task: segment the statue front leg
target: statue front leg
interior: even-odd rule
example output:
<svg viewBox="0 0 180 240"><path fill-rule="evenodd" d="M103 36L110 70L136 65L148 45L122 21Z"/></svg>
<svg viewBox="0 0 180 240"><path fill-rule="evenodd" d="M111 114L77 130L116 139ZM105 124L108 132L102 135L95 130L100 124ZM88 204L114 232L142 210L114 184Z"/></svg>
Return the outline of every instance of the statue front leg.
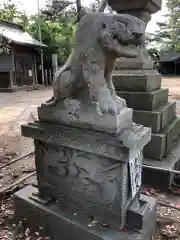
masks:
<svg viewBox="0 0 180 240"><path fill-rule="evenodd" d="M116 93L113 83L111 74L112 74L114 64L115 60L110 58L106 60L105 68L104 72L104 76L107 84L107 86L111 93L112 98L115 100L116 100Z"/></svg>
<svg viewBox="0 0 180 240"><path fill-rule="evenodd" d="M107 59L105 67L105 70L104 75L106 80L107 86L111 93L111 95L114 101L117 102L117 113L119 114L122 109L127 106L125 100L117 96L116 93L112 78L112 76L111 76L114 64L114 60L112 59Z"/></svg>
<svg viewBox="0 0 180 240"><path fill-rule="evenodd" d="M109 75L107 82L107 86L109 89L111 93L112 98L113 98L115 101L117 97L114 85L112 79L111 75L110 77Z"/></svg>
<svg viewBox="0 0 180 240"><path fill-rule="evenodd" d="M92 101L95 100L99 109L102 113L108 113L108 112L113 115L116 115L117 113L117 106L116 101L112 98L110 89L107 86L106 79L105 81L104 74L104 67L103 69L102 65L100 69L96 69L98 68L97 64L94 63L94 66L93 64L89 65L92 67L88 67L84 68L84 78L88 86L89 91Z"/></svg>

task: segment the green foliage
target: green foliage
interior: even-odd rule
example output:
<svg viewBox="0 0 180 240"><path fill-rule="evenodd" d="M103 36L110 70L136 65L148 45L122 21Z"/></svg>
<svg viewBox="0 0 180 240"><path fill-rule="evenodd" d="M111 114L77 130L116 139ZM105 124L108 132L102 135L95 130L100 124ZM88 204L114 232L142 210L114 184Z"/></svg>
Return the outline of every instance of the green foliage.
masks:
<svg viewBox="0 0 180 240"><path fill-rule="evenodd" d="M147 34L147 44L152 46L152 44L155 46L159 45L158 46L161 50L166 51L171 51L180 52L180 0L167 0L167 4L168 14L164 16L167 18L166 22L161 23L157 22L158 30L153 34Z"/></svg>
<svg viewBox="0 0 180 240"><path fill-rule="evenodd" d="M169 11L168 18L169 18L168 25L169 33L171 37L171 48L172 48L177 51L175 52L180 52L180 18L180 0L168 0L167 2L167 6Z"/></svg>
<svg viewBox="0 0 180 240"><path fill-rule="evenodd" d="M48 46L48 48L44 54L45 60L51 61L51 54L58 54L59 64L63 64L67 59L71 51L73 44L73 37L76 27L77 23L83 15L85 15L87 11L96 11L98 8L101 1L97 0L94 0L93 4L90 4L88 8L84 8L81 4L81 0L49 0L45 8L40 10L40 15L27 16L24 12L20 12L17 7L13 2L13 0L7 0L6 3L0 6L0 18L5 20L19 24L23 26L25 30L37 39L39 39L39 27L41 30L42 42Z"/></svg>
<svg viewBox="0 0 180 240"><path fill-rule="evenodd" d="M8 0L6 4L5 2L4 5L1 5L0 10L0 18L4 20L13 22L14 21L18 20L18 18L19 12L18 12L15 4L13 4L11 0Z"/></svg>
<svg viewBox="0 0 180 240"><path fill-rule="evenodd" d="M5 4L0 5L0 19L1 19L15 23L22 25L25 29L29 24L29 20L25 12L19 11L17 7L12 1L13 0L7 0Z"/></svg>
<svg viewBox="0 0 180 240"><path fill-rule="evenodd" d="M149 48L148 51L149 54L154 62L158 62L159 61L160 53L157 49L158 48L151 47L153 48Z"/></svg>
<svg viewBox="0 0 180 240"><path fill-rule="evenodd" d="M49 21L42 21L40 25L41 27L42 38L42 42L48 46L48 48L45 53L46 60L47 59L51 59L51 55L54 54L58 54L59 59L59 63L62 64L66 61L71 51L72 45L73 34L74 32L75 26L71 25L66 25L62 23L53 22ZM32 21L30 26L29 29L29 33L32 35L37 39L39 39L39 30L36 21Z"/></svg>
<svg viewBox="0 0 180 240"><path fill-rule="evenodd" d="M153 33L146 33L146 43L148 47L153 48L151 47L155 48L155 45L157 49L166 48L166 49L170 47L171 47L171 36L168 28L168 24L166 23L161 23L157 22L158 30Z"/></svg>
<svg viewBox="0 0 180 240"><path fill-rule="evenodd" d="M76 9L74 3L68 0L52 0L48 2L45 9L41 10L41 17L44 18L45 21L59 22L60 21L64 22L71 21L76 18Z"/></svg>
<svg viewBox="0 0 180 240"><path fill-rule="evenodd" d="M40 23L42 34L42 40L47 46L48 44L48 50L46 53L49 58L51 56L50 55L54 53L58 54L58 56L59 64L63 64L67 59L71 51L72 47L73 40L73 36L76 26L77 18L76 13L76 9L74 3L69 1L53 0L54 1L49 2L46 7L45 9L41 10L40 17ZM37 38L38 37L37 26L37 20L32 24L31 25L31 34Z"/></svg>
<svg viewBox="0 0 180 240"><path fill-rule="evenodd" d="M166 51L171 51L180 52L180 0L167 0L167 3L168 13L165 17L167 18L167 21L164 23L157 23L158 27L158 32L157 30L154 34L148 35L147 40L147 42L155 44L160 46L161 50Z"/></svg>
<svg viewBox="0 0 180 240"><path fill-rule="evenodd" d="M42 42L48 46L48 48L45 53L45 60L51 61L51 54L58 54L59 63L62 64L66 61L71 51L73 35L76 27L76 11L75 6L72 2L68 1L50 1L48 5L47 5L45 9L40 10L40 17L36 15L31 16L27 16L24 12L20 12L16 6L11 0L7 0L6 3L0 6L0 18L4 20L16 23L22 25L24 29L37 39L39 39L39 26L40 26L42 37Z"/></svg>

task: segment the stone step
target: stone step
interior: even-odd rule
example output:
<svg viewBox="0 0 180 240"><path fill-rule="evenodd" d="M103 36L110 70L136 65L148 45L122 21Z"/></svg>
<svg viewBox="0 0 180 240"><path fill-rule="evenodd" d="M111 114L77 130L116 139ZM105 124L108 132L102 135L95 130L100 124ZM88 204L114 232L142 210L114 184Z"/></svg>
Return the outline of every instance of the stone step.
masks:
<svg viewBox="0 0 180 240"><path fill-rule="evenodd" d="M146 92L161 88L161 79L162 77L157 71L153 70L124 70L120 71L114 71L112 75L112 77L116 91L125 91Z"/></svg>
<svg viewBox="0 0 180 240"><path fill-rule="evenodd" d="M144 151L144 157L150 158L158 160L162 160L164 156L166 156L173 147L180 135L180 119L179 117L175 117L167 127L160 133L156 134L152 134L151 139L151 141L145 146Z"/></svg>
<svg viewBox="0 0 180 240"><path fill-rule="evenodd" d="M173 119L176 115L176 102L169 102L160 107L153 111L149 111L135 110L133 112L133 120L135 123L143 125L151 128L153 133L157 133L166 127Z"/></svg>
<svg viewBox="0 0 180 240"><path fill-rule="evenodd" d="M135 110L143 110L150 111L154 110L168 102L168 94L169 90L167 89L157 89L159 90L155 90L148 92L133 92L121 91L117 91L117 95L125 99L129 108L133 108Z"/></svg>
<svg viewBox="0 0 180 240"><path fill-rule="evenodd" d="M176 115L176 102L168 102L168 103L164 105L157 109L157 111L160 111L162 115L161 118L161 128L160 130L164 129L173 119Z"/></svg>
<svg viewBox="0 0 180 240"><path fill-rule="evenodd" d="M162 160L163 156L165 155L166 147L166 134L160 133L156 134L152 134L151 136L151 140L144 148L144 153L143 151L144 157L146 157L151 158L157 160Z"/></svg>
<svg viewBox="0 0 180 240"><path fill-rule="evenodd" d="M114 65L115 70L120 70L120 71L125 69L130 70L139 70L143 69L145 70L149 70L153 69L153 63L150 57L145 53L145 56L142 52L138 57L134 58L128 58L122 57L117 59Z"/></svg>
<svg viewBox="0 0 180 240"><path fill-rule="evenodd" d="M172 185L175 174L170 172L172 171L170 170L180 170L180 138L176 143L173 149L169 153L167 156L162 159L162 161L158 161L151 158L144 158L144 163L142 175L142 181L143 185L146 185L155 188L161 189L165 191L170 189L171 185ZM149 168L152 167L151 169Z"/></svg>
<svg viewBox="0 0 180 240"><path fill-rule="evenodd" d="M174 146L175 142L176 142L180 135L180 117L176 117L174 121L173 121L168 125L167 126L164 131L167 133L166 140L166 149L165 156L167 156L167 154L171 151Z"/></svg>

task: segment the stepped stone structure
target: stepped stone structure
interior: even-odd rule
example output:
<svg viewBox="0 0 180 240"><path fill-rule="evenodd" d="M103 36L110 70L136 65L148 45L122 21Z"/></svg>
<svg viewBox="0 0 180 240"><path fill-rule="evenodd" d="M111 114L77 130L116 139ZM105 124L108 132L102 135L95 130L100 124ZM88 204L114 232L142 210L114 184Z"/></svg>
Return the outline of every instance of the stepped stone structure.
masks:
<svg viewBox="0 0 180 240"><path fill-rule="evenodd" d="M152 135L151 140L144 149L144 162L146 166L143 170L143 184L147 184L155 187L159 187L167 189L171 186L173 178L173 174L171 174L170 170L179 168L180 152L180 142L178 141L180 134L180 118L176 114L176 102L168 102L168 89L161 89L161 75L155 70L153 70L153 66L151 58L149 57L144 45L142 45L139 50L139 56L134 59L120 58L116 61L113 77L114 84L118 95L126 100L128 107L133 108L133 121L139 124L143 124L144 126L151 127L152 131ZM108 4L116 11L119 13L126 13L137 17L144 21L147 25L151 18L151 15L161 9L162 0L145 0L141 1L137 0L108 0ZM148 166L155 167L151 170ZM162 169L168 169L169 171L163 171Z"/></svg>
<svg viewBox="0 0 180 240"><path fill-rule="evenodd" d="M132 122L132 109L128 108L124 99L117 97L112 81L111 74L116 58L124 56L131 58L138 56L137 46L144 44L144 33L145 26L143 22L137 18L129 15L93 13L84 17L80 22L77 29L75 40L75 46L66 64L56 72L53 85L53 97L38 108L39 121L21 126L23 136L34 138L35 148L35 158L37 177L37 186L28 186L16 193L14 198L15 214L15 220L23 222L25 227L29 227L39 232L41 227L41 234L55 240L83 239L94 240L118 240L151 240L154 231L156 219L156 203L154 199L140 193L143 153L143 148L151 140L151 129Z"/></svg>

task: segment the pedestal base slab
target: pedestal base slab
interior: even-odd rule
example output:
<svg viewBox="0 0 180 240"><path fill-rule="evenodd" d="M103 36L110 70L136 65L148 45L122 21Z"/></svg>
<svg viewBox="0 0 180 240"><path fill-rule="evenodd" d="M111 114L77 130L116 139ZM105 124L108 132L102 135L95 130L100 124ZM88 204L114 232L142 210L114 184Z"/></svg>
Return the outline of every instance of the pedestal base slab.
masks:
<svg viewBox="0 0 180 240"><path fill-rule="evenodd" d="M120 113L116 115L113 115L109 113L103 114L97 111L96 104L91 104L85 103L80 100L67 99L64 101L60 101L57 105L52 107L46 106L42 106L38 108L38 116L40 121L48 122L50 123L70 125L72 126L79 127L87 129L93 129L106 132L113 133L117 133L127 127L132 127L132 120L133 110L121 105L121 103L117 101L117 107L120 106Z"/></svg>
<svg viewBox="0 0 180 240"><path fill-rule="evenodd" d="M137 232L130 230L125 230L119 231L118 227L117 225L117 229L110 227L112 226L103 227L103 223L92 223L92 220L89 218L83 218L76 213L70 211L66 209L58 209L54 201L44 204L39 201L33 199L33 192L36 192L36 188L29 186L15 194L14 202L15 208L15 221L22 221L25 226L39 232L39 228L41 225L41 235L47 236L54 240L60 240L58 239L67 240L74 239L101 240L105 240L109 239L114 240L150 240L153 234L155 222L155 219L152 219L155 214L156 209L155 205L155 201L152 202L152 198L149 198L149 200L154 205L150 207L151 211L152 212L144 213L146 216L146 223L144 226L142 231Z"/></svg>

